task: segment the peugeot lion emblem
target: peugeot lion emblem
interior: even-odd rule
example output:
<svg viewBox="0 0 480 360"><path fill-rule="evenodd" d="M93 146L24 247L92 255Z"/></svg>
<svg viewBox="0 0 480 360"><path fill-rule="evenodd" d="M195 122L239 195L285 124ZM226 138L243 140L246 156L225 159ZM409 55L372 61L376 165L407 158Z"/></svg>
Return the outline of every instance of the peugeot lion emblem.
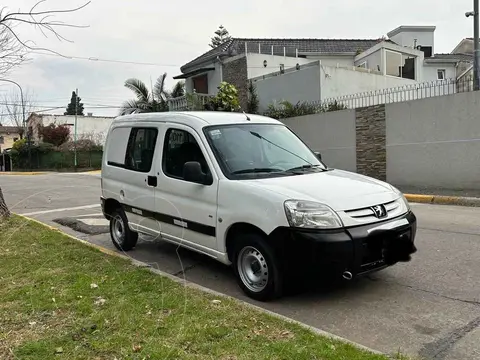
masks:
<svg viewBox="0 0 480 360"><path fill-rule="evenodd" d="M374 215L378 218L382 218L387 216L387 212L384 206L382 205L376 205L371 208L374 213Z"/></svg>

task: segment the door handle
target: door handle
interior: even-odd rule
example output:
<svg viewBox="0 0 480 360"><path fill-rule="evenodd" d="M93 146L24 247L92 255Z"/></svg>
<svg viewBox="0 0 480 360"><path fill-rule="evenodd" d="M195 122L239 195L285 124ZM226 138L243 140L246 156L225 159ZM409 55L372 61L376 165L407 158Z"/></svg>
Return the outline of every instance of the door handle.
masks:
<svg viewBox="0 0 480 360"><path fill-rule="evenodd" d="M147 181L148 186L151 186L156 187L157 185L157 177L155 176L148 176Z"/></svg>

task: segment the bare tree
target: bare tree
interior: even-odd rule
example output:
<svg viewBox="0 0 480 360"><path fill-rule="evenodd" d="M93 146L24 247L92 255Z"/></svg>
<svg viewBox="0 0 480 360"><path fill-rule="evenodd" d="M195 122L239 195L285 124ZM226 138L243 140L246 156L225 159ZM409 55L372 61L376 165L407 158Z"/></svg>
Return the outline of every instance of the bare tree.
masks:
<svg viewBox="0 0 480 360"><path fill-rule="evenodd" d="M10 212L8 208L4 199L3 193L1 187L0 188L0 220L3 219L10 217Z"/></svg>
<svg viewBox="0 0 480 360"><path fill-rule="evenodd" d="M57 29L64 27L70 27L83 28L88 26L74 25L59 21L51 20L51 17L60 13L69 13L77 11L87 6L91 2L89 1L78 7L58 10L40 10L39 6L47 0L40 0L28 11L7 12L4 6L0 11L0 76L4 76L15 67L20 65L28 60L27 56L30 51L45 51L62 56L61 54L52 50L36 46L35 42L21 38L15 30L17 26L24 24L33 26L41 32L46 37L53 34L59 41L63 41L72 42L60 34Z"/></svg>
<svg viewBox="0 0 480 360"><path fill-rule="evenodd" d="M33 112L35 108L34 94L27 89L23 91L23 104L21 95L16 88L10 92L3 95L2 99L2 103L4 111L4 115L7 119L6 124L17 127L20 131L20 135L23 136L23 130L24 111L25 113L25 120L28 118L29 114Z"/></svg>

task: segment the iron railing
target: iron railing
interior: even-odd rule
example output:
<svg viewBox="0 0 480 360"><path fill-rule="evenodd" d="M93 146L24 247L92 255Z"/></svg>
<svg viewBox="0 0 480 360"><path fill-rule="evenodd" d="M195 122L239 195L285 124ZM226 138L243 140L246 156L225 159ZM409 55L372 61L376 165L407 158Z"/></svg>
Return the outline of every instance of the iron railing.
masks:
<svg viewBox="0 0 480 360"><path fill-rule="evenodd" d="M447 95L451 95L463 92L473 91L473 78L469 77L459 80L453 79L449 79L427 82L406 85L402 86L347 95L337 97L327 98L321 100L309 102L310 105L320 106L334 103L345 106L350 109L369 106L415 100Z"/></svg>

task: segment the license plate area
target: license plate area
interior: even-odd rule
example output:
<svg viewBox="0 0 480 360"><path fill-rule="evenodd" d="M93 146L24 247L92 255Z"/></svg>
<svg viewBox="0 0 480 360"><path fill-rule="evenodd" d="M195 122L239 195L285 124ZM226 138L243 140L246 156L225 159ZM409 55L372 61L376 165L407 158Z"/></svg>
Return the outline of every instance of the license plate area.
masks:
<svg viewBox="0 0 480 360"><path fill-rule="evenodd" d="M410 241L411 237L411 229L395 231L386 231L381 233L373 234L366 238L362 242L362 249L361 272L367 271L384 266L390 262L390 256L395 256L397 246L402 242Z"/></svg>

